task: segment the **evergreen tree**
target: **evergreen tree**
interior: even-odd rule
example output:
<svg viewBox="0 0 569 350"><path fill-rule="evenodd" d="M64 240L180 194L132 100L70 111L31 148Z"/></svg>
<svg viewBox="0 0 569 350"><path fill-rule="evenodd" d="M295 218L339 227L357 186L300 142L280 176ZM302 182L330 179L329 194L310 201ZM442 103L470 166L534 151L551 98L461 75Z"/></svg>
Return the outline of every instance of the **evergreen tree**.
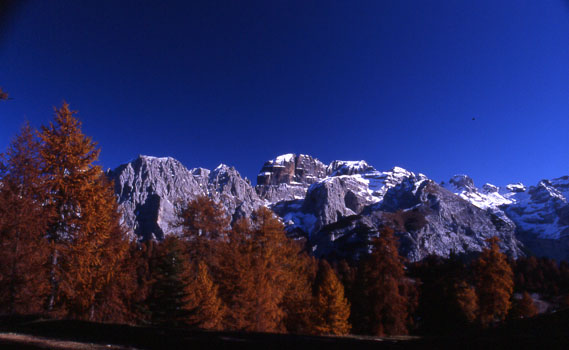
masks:
<svg viewBox="0 0 569 350"><path fill-rule="evenodd" d="M189 312L191 288L190 282L192 277L192 273L189 258L186 253L186 249L183 243L178 237L170 235L157 247L157 254L152 267L152 284L150 288L149 296L146 302L151 322L155 324L171 326L180 326L187 325L189 321L190 311Z"/></svg>
<svg viewBox="0 0 569 350"><path fill-rule="evenodd" d="M47 207L43 205L46 199L45 182L41 173L42 162L39 156L39 142L34 136L34 132L29 124L25 124L20 133L13 141L0 161L0 252L0 311L10 313L17 313L38 312L42 309L44 300L49 289L45 264L48 256L48 244L43 238L50 215Z"/></svg>
<svg viewBox="0 0 569 350"><path fill-rule="evenodd" d="M465 265L453 254L447 259L435 255L431 255L422 260L411 265L412 276L419 281L420 295L420 300L416 315L420 322L419 326L422 332L429 334L438 333L457 333L477 320L478 308L477 296L473 287L468 283L469 277L469 272Z"/></svg>
<svg viewBox="0 0 569 350"><path fill-rule="evenodd" d="M51 244L51 266L50 270L51 294L48 303L48 309L53 310L55 306L59 311L77 317L94 319L96 314L96 306L102 297L102 293L108 283L117 279L121 262L126 256L128 245L119 222L119 216L117 204L111 184L99 166L94 165L100 152L95 143L81 132L81 124L74 116L75 112L70 111L68 106L65 102L60 109L56 109L54 122L47 127L43 127L39 135L42 141L41 156L44 163L43 173L45 173L49 196L47 205L54 213L46 234Z"/></svg>
<svg viewBox="0 0 569 350"><path fill-rule="evenodd" d="M386 228L380 232L380 237L373 242L373 250L369 257L363 260L358 272L358 289L356 293L353 321L357 331L366 334L381 335L399 335L408 333L408 325L410 321L410 311L412 304L409 297L413 286L405 277L404 260L398 253L398 242L392 229Z"/></svg>
<svg viewBox="0 0 569 350"><path fill-rule="evenodd" d="M129 251L129 258L130 264L134 270L135 285L132 290L131 297L128 299L129 303L129 313L137 323L148 324L151 322L149 309L147 305L153 282L152 272L153 272L152 266L156 260L157 256L156 241L151 240L140 242L132 242Z"/></svg>
<svg viewBox="0 0 569 350"><path fill-rule="evenodd" d="M350 305L344 295L344 288L337 277L335 272L325 260L320 260L318 272L315 282L314 304L313 315L314 319L313 323L314 331L319 334L325 334L344 335L349 333L351 327L348 321L350 313Z"/></svg>
<svg viewBox="0 0 569 350"><path fill-rule="evenodd" d="M494 323L503 321L506 317L511 307L511 299L514 284L513 279L513 273L505 255L501 253L498 244L499 240L496 236L487 240L490 246L484 249L479 257L474 263L475 279L480 311L479 315L482 326L488 326Z"/></svg>

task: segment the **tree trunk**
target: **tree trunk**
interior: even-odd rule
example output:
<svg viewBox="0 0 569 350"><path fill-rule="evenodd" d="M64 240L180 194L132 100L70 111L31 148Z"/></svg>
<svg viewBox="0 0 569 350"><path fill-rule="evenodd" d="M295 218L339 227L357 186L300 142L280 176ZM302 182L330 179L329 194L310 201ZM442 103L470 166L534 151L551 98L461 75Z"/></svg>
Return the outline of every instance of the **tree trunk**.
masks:
<svg viewBox="0 0 569 350"><path fill-rule="evenodd" d="M56 276L56 269L58 258L58 252L57 248L54 248L51 259L50 279L51 287L51 294L49 298L48 305L47 307L48 311L52 311L54 306L56 296L58 287L58 282Z"/></svg>

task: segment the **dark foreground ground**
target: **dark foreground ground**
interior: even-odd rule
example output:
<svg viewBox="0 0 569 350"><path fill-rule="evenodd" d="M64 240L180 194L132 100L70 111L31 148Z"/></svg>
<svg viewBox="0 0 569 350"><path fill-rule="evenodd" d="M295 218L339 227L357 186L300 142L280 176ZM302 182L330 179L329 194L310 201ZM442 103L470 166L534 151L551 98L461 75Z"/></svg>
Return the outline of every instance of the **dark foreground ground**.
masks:
<svg viewBox="0 0 569 350"><path fill-rule="evenodd" d="M303 348L318 349L424 349L429 348L444 349L569 349L569 310L564 311L512 323L504 327L449 336L435 336L394 338L348 337L325 337L258 333L212 332L178 329L105 324L65 320L43 320L31 317L7 318L0 318L0 349L83 349L87 350L104 349L248 349L254 348L295 350Z"/></svg>

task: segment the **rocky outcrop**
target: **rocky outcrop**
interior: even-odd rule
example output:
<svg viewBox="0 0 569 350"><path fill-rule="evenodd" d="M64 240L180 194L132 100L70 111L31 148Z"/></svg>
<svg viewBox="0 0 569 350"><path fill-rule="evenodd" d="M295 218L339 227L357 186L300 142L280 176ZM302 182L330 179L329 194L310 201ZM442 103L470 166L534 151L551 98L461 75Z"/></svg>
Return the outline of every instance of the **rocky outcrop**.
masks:
<svg viewBox="0 0 569 350"><path fill-rule="evenodd" d="M259 196L271 203L275 203L285 200L291 200L304 198L307 190L310 185L326 177L326 166L316 158L306 155L285 154L268 161L264 164L257 177L257 183L256 190Z"/></svg>
<svg viewBox="0 0 569 350"><path fill-rule="evenodd" d="M378 196L372 196L373 200L365 200L365 187L354 187L358 182L352 178L343 176L327 181L325 186L319 184L315 189L311 187L302 208L303 214L312 214L315 218L315 224L311 227L313 231L309 236L316 255L349 258L356 257L366 252L373 237L377 236L382 227L389 226L395 229L401 241L401 252L412 261L419 260L431 254L446 256L452 253L456 254L478 252L487 246L486 239L497 235L501 240L501 246L504 251L515 257L522 255L522 246L515 236L515 226L509 221L505 221L488 211L479 208L464 200L430 180L399 168L384 178L397 179L389 182L376 192ZM355 193L359 201L350 208L346 203ZM320 203L311 197L318 198L327 198ZM317 205L308 202L313 200Z"/></svg>
<svg viewBox="0 0 569 350"><path fill-rule="evenodd" d="M535 186L531 186L527 190L517 192L511 205L504 207L504 211L516 225L517 234L528 249L538 256L546 256L562 260L569 260L569 177L563 177L550 180L542 180Z"/></svg>
<svg viewBox="0 0 569 350"><path fill-rule="evenodd" d="M535 186L527 187L520 183L510 184L502 188L486 183L480 191L474 185L468 186L456 186L452 179L445 187L476 206L490 211L494 214L515 227L516 236L530 253L539 256L546 256L551 258L569 260L569 207L568 203L569 195L569 176L541 181Z"/></svg>
<svg viewBox="0 0 569 350"><path fill-rule="evenodd" d="M228 214L234 219L241 217L248 216L263 203L248 180L242 178L238 172L232 167L221 165L212 171L201 168L189 170L178 161L172 158L159 158L147 156L139 156L138 158L111 171L109 175L114 181L116 191L125 226L130 229L130 233L141 239L163 239L165 235L178 233L181 229L176 225L179 210L189 201L200 195L207 195L218 202L222 203Z"/></svg>
<svg viewBox="0 0 569 350"><path fill-rule="evenodd" d="M432 181L428 180L422 183L412 197L416 203L409 202L412 206L402 210L413 210L421 214L424 218L423 224L419 227L402 232L402 247L410 260L419 260L431 254L442 256L447 256L453 253L459 254L464 253L478 252L487 246L487 239L494 236L500 238L501 249L511 256L516 257L523 255L520 242L515 238L515 226L509 221L504 221L489 211L484 210L477 207L448 191Z"/></svg>
<svg viewBox="0 0 569 350"><path fill-rule="evenodd" d="M136 159L113 170L109 175L114 181L116 191L125 226L138 237L145 239L163 239L166 234L177 231L175 224L177 219L176 212L182 203L202 194L206 193L192 173L178 161L172 158L159 158L141 155Z"/></svg>
<svg viewBox="0 0 569 350"><path fill-rule="evenodd" d="M223 164L214 169L209 175L208 182L208 192L214 200L223 204L227 211L231 215L233 220L244 217L249 217L253 211L264 204L257 194L255 190L252 186L249 180L243 179L234 167L229 167Z"/></svg>

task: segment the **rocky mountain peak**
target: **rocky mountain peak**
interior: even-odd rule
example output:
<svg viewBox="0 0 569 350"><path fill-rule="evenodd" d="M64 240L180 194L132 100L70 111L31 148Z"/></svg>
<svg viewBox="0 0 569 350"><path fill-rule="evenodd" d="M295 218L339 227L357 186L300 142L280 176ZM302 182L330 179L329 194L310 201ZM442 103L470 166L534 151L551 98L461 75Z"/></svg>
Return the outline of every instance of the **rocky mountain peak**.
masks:
<svg viewBox="0 0 569 350"><path fill-rule="evenodd" d="M298 198L303 198L309 186L326 177L326 166L319 160L308 155L285 154L265 162L257 177L257 184L256 189L259 196L264 199L272 203L284 200L290 200Z"/></svg>
<svg viewBox="0 0 569 350"><path fill-rule="evenodd" d="M292 154L285 154L268 161L264 164L257 177L257 186L269 185L292 184L308 185L326 176L326 168L324 164L311 156L302 154L298 155Z"/></svg>
<svg viewBox="0 0 569 350"><path fill-rule="evenodd" d="M474 182L469 176L463 174L459 174L452 177L449 181L449 183L459 190L471 191L472 192L477 191L477 188L475 187Z"/></svg>
<svg viewBox="0 0 569 350"><path fill-rule="evenodd" d="M516 183L512 184L509 184L505 186L505 188L508 192L517 193L524 192L526 191L526 187L521 183Z"/></svg>
<svg viewBox="0 0 569 350"><path fill-rule="evenodd" d="M499 190L499 188L493 184L487 183L485 184L484 184L481 191L486 194L497 193Z"/></svg>
<svg viewBox="0 0 569 350"><path fill-rule="evenodd" d="M348 175L361 174L376 171L376 169L368 164L365 160L355 161L346 161L336 160L327 165L326 171L329 176L335 176Z"/></svg>

